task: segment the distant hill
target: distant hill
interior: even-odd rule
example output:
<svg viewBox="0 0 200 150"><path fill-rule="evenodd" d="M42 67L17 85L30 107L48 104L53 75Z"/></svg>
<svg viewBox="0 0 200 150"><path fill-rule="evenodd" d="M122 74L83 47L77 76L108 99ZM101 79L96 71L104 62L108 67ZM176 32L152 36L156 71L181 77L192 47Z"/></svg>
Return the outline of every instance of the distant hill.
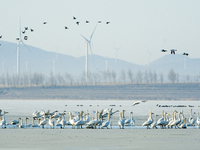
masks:
<svg viewBox="0 0 200 150"><path fill-rule="evenodd" d="M154 69L158 74L162 72L165 75L167 75L170 69L173 68L175 72L181 75L200 75L200 59L191 59L188 57L179 54L173 55L169 54L162 57L152 62L148 65L139 65L118 59L116 64L115 59L111 58L106 58L101 56L95 55L89 55L89 59L88 66L90 72L97 73L101 73L106 70L106 65L105 61L109 62L107 66L110 71L115 70L116 73L120 73L123 70L127 71L128 69L132 70L135 75L139 70L143 72L150 69L153 73ZM20 57L21 69L21 74L26 71L26 61L28 68L28 72L35 72L42 73L48 76L53 69L53 61L55 61L56 74L58 73L63 74L67 72L73 75L78 76L82 75L85 68L85 56L77 58L75 57L63 54L57 54L57 60L56 57L56 53L43 50L32 46L28 46L30 51L23 45L20 46L21 53ZM1 64L4 63L4 72L16 73L17 52L16 50L17 44L3 41L0 41L1 44L0 49L0 60ZM186 59L186 69L184 69L184 59ZM2 72L2 65L0 65L0 71Z"/></svg>

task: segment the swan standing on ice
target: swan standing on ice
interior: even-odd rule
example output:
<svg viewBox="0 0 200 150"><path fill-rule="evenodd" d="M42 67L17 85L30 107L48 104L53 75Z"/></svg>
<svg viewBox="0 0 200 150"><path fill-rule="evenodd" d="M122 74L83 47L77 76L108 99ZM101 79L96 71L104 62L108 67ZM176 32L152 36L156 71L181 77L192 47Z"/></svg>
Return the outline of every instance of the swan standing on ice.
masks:
<svg viewBox="0 0 200 150"><path fill-rule="evenodd" d="M121 110L123 111L119 113L119 119L118 124L120 129L124 129L125 121L126 120L124 116L124 114L125 110Z"/></svg>
<svg viewBox="0 0 200 150"><path fill-rule="evenodd" d="M157 129L156 125L157 127L157 122L156 117L159 115L155 115L155 119L153 123L151 124L151 128L156 128Z"/></svg>
<svg viewBox="0 0 200 150"><path fill-rule="evenodd" d="M184 120L182 124L180 126L181 129L186 129L187 128L186 123L186 118L184 118Z"/></svg>
<svg viewBox="0 0 200 150"><path fill-rule="evenodd" d="M40 127L41 125L44 130L44 126L47 122L45 115L44 113L43 117L44 115L44 121L43 119L40 123Z"/></svg>
<svg viewBox="0 0 200 150"><path fill-rule="evenodd" d="M109 124L110 126L110 110L108 113L108 120L102 123L102 128L106 128L105 127L108 129Z"/></svg>
<svg viewBox="0 0 200 150"><path fill-rule="evenodd" d="M4 125L5 127L3 128L6 128L6 125L5 114L9 112L5 112L4 110L3 114L4 118L3 116L3 120L0 121L0 125L2 126L2 129Z"/></svg>
<svg viewBox="0 0 200 150"><path fill-rule="evenodd" d="M31 127L39 127L40 122L40 118L38 118L38 124L35 124L34 122L35 118L33 116L32 120L32 124Z"/></svg>
<svg viewBox="0 0 200 150"><path fill-rule="evenodd" d="M52 119L52 116L50 114L49 121L50 129L52 125L53 130L55 125L54 122Z"/></svg>
<svg viewBox="0 0 200 150"><path fill-rule="evenodd" d="M190 114L189 123L193 126L195 126L195 119L193 118L192 109L190 110Z"/></svg>
<svg viewBox="0 0 200 150"><path fill-rule="evenodd" d="M176 119L172 122L171 126L175 126L175 128L179 126L177 125L179 125L181 121L180 116L180 114L182 114L180 111L178 114L178 119ZM178 112L175 112L175 116L176 114Z"/></svg>
<svg viewBox="0 0 200 150"><path fill-rule="evenodd" d="M147 129L149 129L149 126L153 123L152 114L155 114L151 112L151 109L150 111L150 115L147 121L144 122L142 126L147 126Z"/></svg>
<svg viewBox="0 0 200 150"><path fill-rule="evenodd" d="M126 119L125 122L126 126L127 124L134 125L135 124L135 120L133 118L133 112L131 111L129 115L129 119Z"/></svg>
<svg viewBox="0 0 200 150"><path fill-rule="evenodd" d="M25 117L25 126L23 123L23 119L21 117L21 125L20 123L19 128L23 128L27 127L27 119L29 118Z"/></svg>
<svg viewBox="0 0 200 150"><path fill-rule="evenodd" d="M197 112L197 121L196 119L197 126L200 126L200 123L199 112Z"/></svg>

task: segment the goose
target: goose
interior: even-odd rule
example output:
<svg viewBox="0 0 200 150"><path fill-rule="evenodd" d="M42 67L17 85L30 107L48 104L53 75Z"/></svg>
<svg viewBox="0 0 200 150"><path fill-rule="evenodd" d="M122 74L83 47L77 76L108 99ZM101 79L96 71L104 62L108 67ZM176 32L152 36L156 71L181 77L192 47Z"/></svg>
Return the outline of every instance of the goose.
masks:
<svg viewBox="0 0 200 150"><path fill-rule="evenodd" d="M197 118L196 122L197 126L200 126L200 123L199 112L197 112Z"/></svg>
<svg viewBox="0 0 200 150"><path fill-rule="evenodd" d="M195 119L194 119L192 114L192 110L191 108L190 113L189 123L193 125L191 126L195 126Z"/></svg>
<svg viewBox="0 0 200 150"><path fill-rule="evenodd" d="M4 118L3 116L3 120L0 121L0 125L1 125L3 129L3 125L5 126L4 128L6 128L6 126L5 114L9 112L5 112L4 110L3 114Z"/></svg>
<svg viewBox="0 0 200 150"><path fill-rule="evenodd" d="M155 115L155 119L153 123L151 124L151 128L156 128L157 129L156 125L157 127L157 122L156 117L159 115Z"/></svg>
<svg viewBox="0 0 200 150"><path fill-rule="evenodd" d="M150 109L150 114L148 120L144 122L142 126L147 126L147 129L149 129L149 126L153 123L152 114L155 114L151 112L151 111Z"/></svg>

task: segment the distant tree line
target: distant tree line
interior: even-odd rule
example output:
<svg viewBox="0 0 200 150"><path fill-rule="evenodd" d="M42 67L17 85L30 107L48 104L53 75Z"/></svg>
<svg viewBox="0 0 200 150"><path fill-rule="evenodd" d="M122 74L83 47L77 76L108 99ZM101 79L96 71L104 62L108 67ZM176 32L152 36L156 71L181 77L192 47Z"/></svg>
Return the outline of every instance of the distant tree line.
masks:
<svg viewBox="0 0 200 150"><path fill-rule="evenodd" d="M180 82L180 78L178 73L176 73L172 68L169 72L168 75L163 75L163 73L158 74L155 70L153 71L150 69L143 72L139 70L135 73L130 69L126 71L127 70L121 70L121 72L117 74L114 70L110 71L109 69L105 71L97 73L88 72L88 79L86 83L85 76L85 72L84 72L79 76L78 77L66 72L66 73L61 75L60 73L59 73L55 75L51 71L49 76L43 75L45 74L34 72L36 73L23 73L19 78L15 75L17 74L2 73L0 77L0 86L3 87L17 87L22 86L20 87L41 86L62 86L81 85L85 85L90 84L94 85L103 84L144 84L152 84L169 82L173 83L178 82L176 83L183 82L199 82L200 76L200 75L194 76L186 75Z"/></svg>

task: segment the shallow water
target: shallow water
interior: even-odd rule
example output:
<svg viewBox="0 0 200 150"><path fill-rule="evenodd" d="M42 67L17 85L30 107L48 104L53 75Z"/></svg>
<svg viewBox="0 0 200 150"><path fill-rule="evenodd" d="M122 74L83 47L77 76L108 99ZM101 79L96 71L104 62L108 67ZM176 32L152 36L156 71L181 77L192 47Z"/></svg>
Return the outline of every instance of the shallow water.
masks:
<svg viewBox="0 0 200 150"><path fill-rule="evenodd" d="M118 111L126 110L125 113L125 117L129 119L129 112L133 110L133 116L136 122L135 126L141 126L142 123L147 120L147 119L149 115L149 110L153 110L151 111L159 115L158 118L160 118L162 114L162 110L163 110L170 114L170 118L173 110L177 110L178 112L182 110L183 110L184 114L188 121L188 119L190 115L190 109L192 108L193 112L195 112L200 111L200 102L198 101L151 101L143 102L135 106L131 106L137 100L126 100L120 101L116 100L0 100L0 107L3 111L7 111L10 113L6 114L6 119L7 123L11 123L9 121L16 120L20 117L25 118L25 117L29 117L28 123L32 123L32 113L36 111L45 110L45 111L49 110L52 112L56 110L60 112L66 111L69 112L69 111L73 113L75 112L88 110L89 114L90 114L90 118L94 117L94 115L93 110L97 110L100 111L103 109L109 108L113 108L113 111L120 110ZM115 127L119 118L119 113L115 113L111 119L113 123ZM156 106L157 104L162 105L184 105L188 107L186 107L160 107ZM66 120L68 120L70 115L66 115ZM191 105L195 107L189 107L187 106ZM192 115L196 118L196 114ZM129 128L131 127L126 127Z"/></svg>

